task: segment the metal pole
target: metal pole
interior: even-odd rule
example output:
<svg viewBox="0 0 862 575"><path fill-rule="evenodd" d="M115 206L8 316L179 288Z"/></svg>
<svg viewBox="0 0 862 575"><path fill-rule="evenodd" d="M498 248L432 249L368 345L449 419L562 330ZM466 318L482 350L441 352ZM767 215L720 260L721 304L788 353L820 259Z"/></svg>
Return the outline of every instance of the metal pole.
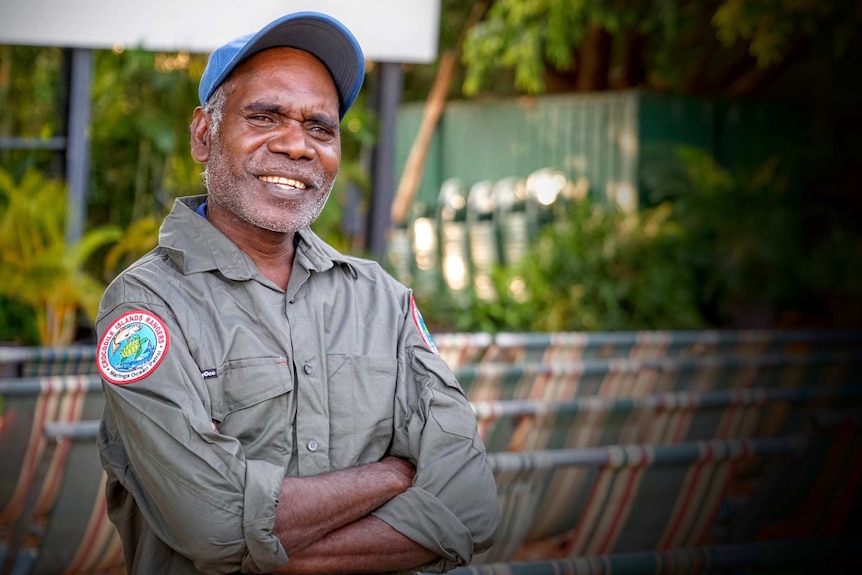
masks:
<svg viewBox="0 0 862 575"><path fill-rule="evenodd" d="M386 256L387 234L391 225L391 212L395 191L394 162L397 116L402 94L403 74L399 63L382 63L380 67L377 107L380 121L380 132L374 155L372 170L373 186L367 233L367 247L374 257L381 259Z"/></svg>
<svg viewBox="0 0 862 575"><path fill-rule="evenodd" d="M89 168L89 142L88 133L90 122L91 89L93 73L93 53L92 49L74 48L72 52L68 115L68 132L66 162L66 176L68 187L66 239L69 245L76 243L83 234L86 218L88 172Z"/></svg>

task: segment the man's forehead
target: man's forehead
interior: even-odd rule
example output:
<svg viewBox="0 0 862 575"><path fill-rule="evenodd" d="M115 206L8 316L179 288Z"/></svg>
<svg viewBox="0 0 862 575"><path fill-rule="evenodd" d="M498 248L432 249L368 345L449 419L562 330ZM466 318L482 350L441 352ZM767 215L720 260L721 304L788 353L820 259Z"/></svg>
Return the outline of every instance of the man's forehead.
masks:
<svg viewBox="0 0 862 575"><path fill-rule="evenodd" d="M334 80L325 65L313 55L305 51L293 48L278 47L256 53L238 65L228 78L227 82L245 81L246 78L253 78L265 85L267 81L275 81L279 74L289 75L293 81L310 80L309 84L321 90L325 90L334 100L337 108L339 104L339 100L336 86Z"/></svg>

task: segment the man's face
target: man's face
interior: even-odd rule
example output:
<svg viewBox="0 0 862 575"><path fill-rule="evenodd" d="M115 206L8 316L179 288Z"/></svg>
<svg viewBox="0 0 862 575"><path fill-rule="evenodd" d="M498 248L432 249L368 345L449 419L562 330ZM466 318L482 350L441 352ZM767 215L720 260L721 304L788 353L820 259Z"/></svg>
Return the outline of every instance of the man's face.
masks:
<svg viewBox="0 0 862 575"><path fill-rule="evenodd" d="M321 62L306 52L288 48L277 48L258 53L241 64L230 77L222 121L216 133L209 132L209 144L201 158L192 150L197 160L206 162L206 180L210 201L251 225L277 232L292 233L312 223L323 209L337 174L340 162L339 101L333 80Z"/></svg>

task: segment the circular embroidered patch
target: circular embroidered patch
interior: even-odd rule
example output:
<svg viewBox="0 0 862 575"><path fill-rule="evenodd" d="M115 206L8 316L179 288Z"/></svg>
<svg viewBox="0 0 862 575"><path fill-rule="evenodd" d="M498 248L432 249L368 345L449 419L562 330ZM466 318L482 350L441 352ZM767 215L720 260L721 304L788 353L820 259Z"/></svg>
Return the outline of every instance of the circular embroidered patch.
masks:
<svg viewBox="0 0 862 575"><path fill-rule="evenodd" d="M120 316L105 332L98 345L97 366L102 377L110 383L120 385L132 383L143 379L157 367L164 357L169 345L169 334L165 324L158 316L144 310L136 310Z"/></svg>
<svg viewBox="0 0 862 575"><path fill-rule="evenodd" d="M412 316L415 324L424 342L431 352L439 355L438 349L435 344L415 301L411 294L410 300Z"/></svg>

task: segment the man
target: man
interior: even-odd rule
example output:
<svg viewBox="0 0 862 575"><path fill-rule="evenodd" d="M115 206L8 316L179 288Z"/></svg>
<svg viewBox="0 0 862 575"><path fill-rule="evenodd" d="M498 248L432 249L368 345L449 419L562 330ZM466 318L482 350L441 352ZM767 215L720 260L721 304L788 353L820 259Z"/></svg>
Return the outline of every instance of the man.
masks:
<svg viewBox="0 0 862 575"><path fill-rule="evenodd" d="M318 13L299 13L280 18L256 34L233 41L212 53L200 85L201 106L195 110L191 130L192 157L205 164L206 196L179 199L161 229L159 246L114 280L103 296L97 326L101 336L97 355L107 401L99 439L107 480L109 515L120 531L129 574L256 573L349 573L452 569L491 545L498 523L495 487L471 410L453 374L436 352L409 290L384 273L375 263L339 254L308 229L325 204L340 164L339 123L361 89L365 63L356 39L338 21Z"/></svg>

